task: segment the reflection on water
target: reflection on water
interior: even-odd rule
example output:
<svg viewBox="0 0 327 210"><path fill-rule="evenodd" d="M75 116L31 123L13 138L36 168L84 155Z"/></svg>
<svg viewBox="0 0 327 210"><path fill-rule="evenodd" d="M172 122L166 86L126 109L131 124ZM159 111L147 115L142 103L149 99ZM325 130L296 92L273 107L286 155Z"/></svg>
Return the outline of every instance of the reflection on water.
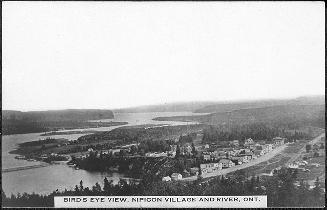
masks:
<svg viewBox="0 0 327 210"><path fill-rule="evenodd" d="M45 194L57 189L61 191L65 189L73 189L75 185L79 185L80 180L83 180L83 187L91 187L97 182L102 185L103 184L103 180L106 176L109 180L113 180L114 183L118 183L120 177L124 177L124 174L114 173L110 173L90 172L83 170L76 170L73 168L66 165L58 164L60 165L53 165L46 167L34 169L11 172L2 174L2 180L4 192L7 194L9 193L28 192L30 193L35 192Z"/></svg>
<svg viewBox="0 0 327 210"><path fill-rule="evenodd" d="M47 167L4 173L2 175L2 186L4 191L7 195L11 193L24 192L49 193L56 189L61 190L74 188L74 186L79 184L80 180L83 180L85 186L92 186L97 182L102 183L105 177L112 180L116 183L118 182L120 177L124 177L124 174L113 173L88 172L84 170L76 170L66 165L52 165ZM92 128L92 130L103 131L108 131L118 127L145 124L169 124L174 125L189 124L191 123L168 121L153 121L152 119L156 117L192 115L194 113L186 112L153 112L149 113L115 113L115 119L99 120L103 122L112 121L128 122L128 125L96 128ZM14 158L16 155L7 153L18 147L17 144L47 138L47 136L39 136L44 133L33 133L29 134L22 134L2 136L2 168L10 168L34 165L40 165L38 161L34 162L23 160L18 160ZM65 138L70 140L74 140L86 134L72 134L68 135L60 135L50 136L53 138Z"/></svg>

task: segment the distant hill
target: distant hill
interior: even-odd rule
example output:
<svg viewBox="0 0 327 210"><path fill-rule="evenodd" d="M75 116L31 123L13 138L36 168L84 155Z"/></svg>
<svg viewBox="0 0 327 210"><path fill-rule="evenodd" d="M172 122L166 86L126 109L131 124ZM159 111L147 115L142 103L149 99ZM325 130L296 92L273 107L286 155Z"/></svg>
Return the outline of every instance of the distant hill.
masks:
<svg viewBox="0 0 327 210"><path fill-rule="evenodd" d="M301 105L320 105L325 104L325 100L324 96L304 96L293 99L268 99L262 100L240 101L229 101L225 102L219 101L200 101L188 102L168 103L155 105L151 105L132 107L128 108L114 109L113 111L117 113L126 113L149 112L183 112L206 113L225 112L235 110L247 108L255 108L272 106L281 105L294 104Z"/></svg>
<svg viewBox="0 0 327 210"><path fill-rule="evenodd" d="M325 104L325 100L324 96L302 96L304 97L299 97L294 99L274 100L256 100L256 101L232 102L213 104L197 109L193 112L198 113L210 113L225 112L242 109L255 108L274 106L283 105L321 105Z"/></svg>
<svg viewBox="0 0 327 210"><path fill-rule="evenodd" d="M13 120L34 121L78 121L93 120L106 119L110 119L114 118L114 114L111 110L89 109L68 109L66 110L62 110L40 111L35 111L23 112L19 111L3 110L2 113L2 120Z"/></svg>
<svg viewBox="0 0 327 210"><path fill-rule="evenodd" d="M297 124L312 124L323 127L325 126L325 105L299 105L290 104L286 105L281 105L266 107L254 108L242 109L225 112L212 113L212 114L196 116L188 116L166 117L161 117L155 118L155 120L164 121L168 120L169 121L173 120L176 121L197 121L201 123L210 124L239 124L256 123L260 122L264 123Z"/></svg>
<svg viewBox="0 0 327 210"><path fill-rule="evenodd" d="M172 103L168 103L156 105L152 105L140 106L128 108L117 109L113 110L114 112L119 113L128 113L147 112L185 112L189 111L192 112L197 109L199 109L206 106L217 103L218 102L211 102L207 101L205 102L186 102Z"/></svg>

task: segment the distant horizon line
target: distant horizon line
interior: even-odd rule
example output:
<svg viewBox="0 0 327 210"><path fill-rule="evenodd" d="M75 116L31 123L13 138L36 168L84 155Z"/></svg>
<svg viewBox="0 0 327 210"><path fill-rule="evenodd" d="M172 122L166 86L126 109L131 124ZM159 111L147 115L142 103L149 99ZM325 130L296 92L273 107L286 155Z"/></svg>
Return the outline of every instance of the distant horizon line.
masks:
<svg viewBox="0 0 327 210"><path fill-rule="evenodd" d="M49 111L73 110L109 110L114 111L139 108L145 107L149 107L167 105L181 104L188 103L221 103L223 104L233 102L248 102L252 101L269 100L280 100L295 99L305 97L325 97L325 94L312 94L310 95L301 95L293 97L289 97L269 98L265 98L245 99L237 99L217 100L198 100L180 101L176 101L166 102L151 104L147 104L117 108L65 108L45 109L28 109L24 110L12 109L2 109L2 111L11 111L28 112Z"/></svg>

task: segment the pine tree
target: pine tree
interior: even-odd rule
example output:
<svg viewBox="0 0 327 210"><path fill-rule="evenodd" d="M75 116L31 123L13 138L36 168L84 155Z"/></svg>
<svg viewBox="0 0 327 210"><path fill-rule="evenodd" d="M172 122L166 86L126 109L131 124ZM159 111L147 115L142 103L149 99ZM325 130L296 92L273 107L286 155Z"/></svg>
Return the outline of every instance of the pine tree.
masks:
<svg viewBox="0 0 327 210"><path fill-rule="evenodd" d="M196 151L194 143L192 143L192 153L194 158L197 154L197 151Z"/></svg>
<svg viewBox="0 0 327 210"><path fill-rule="evenodd" d="M97 181L95 185L95 186L92 187L92 191L95 195L99 195L101 192L101 187L99 183Z"/></svg>
<svg viewBox="0 0 327 210"><path fill-rule="evenodd" d="M175 158L179 158L180 156L180 147L181 146L177 145Z"/></svg>
<svg viewBox="0 0 327 210"><path fill-rule="evenodd" d="M321 202L320 198L322 193L320 192L322 192L319 181L319 177L317 177L315 183L314 182L315 186L313 190L313 195L316 202L317 205L318 203L318 206Z"/></svg>
<svg viewBox="0 0 327 210"><path fill-rule="evenodd" d="M104 180L104 185L103 190L107 196L108 195L110 194L111 185L112 181L109 182L106 176Z"/></svg>
<svg viewBox="0 0 327 210"><path fill-rule="evenodd" d="M75 185L75 190L74 188L76 194L77 192L78 194L79 190L78 185Z"/></svg>
<svg viewBox="0 0 327 210"><path fill-rule="evenodd" d="M6 196L3 190L4 189L1 189L2 201L3 203L6 199Z"/></svg>
<svg viewBox="0 0 327 210"><path fill-rule="evenodd" d="M83 181L81 179L80 184L80 189L82 192L84 188L83 185Z"/></svg>

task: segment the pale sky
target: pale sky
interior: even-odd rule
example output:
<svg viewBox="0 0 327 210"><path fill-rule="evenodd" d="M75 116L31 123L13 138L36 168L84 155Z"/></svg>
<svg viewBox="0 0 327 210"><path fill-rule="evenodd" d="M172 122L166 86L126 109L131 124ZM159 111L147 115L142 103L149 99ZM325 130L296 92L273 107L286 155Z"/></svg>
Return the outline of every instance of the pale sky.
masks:
<svg viewBox="0 0 327 210"><path fill-rule="evenodd" d="M77 108L115 108L180 101L226 100L268 98L283 98L314 94L325 94L325 2L130 2L2 2L2 109L35 110Z"/></svg>

